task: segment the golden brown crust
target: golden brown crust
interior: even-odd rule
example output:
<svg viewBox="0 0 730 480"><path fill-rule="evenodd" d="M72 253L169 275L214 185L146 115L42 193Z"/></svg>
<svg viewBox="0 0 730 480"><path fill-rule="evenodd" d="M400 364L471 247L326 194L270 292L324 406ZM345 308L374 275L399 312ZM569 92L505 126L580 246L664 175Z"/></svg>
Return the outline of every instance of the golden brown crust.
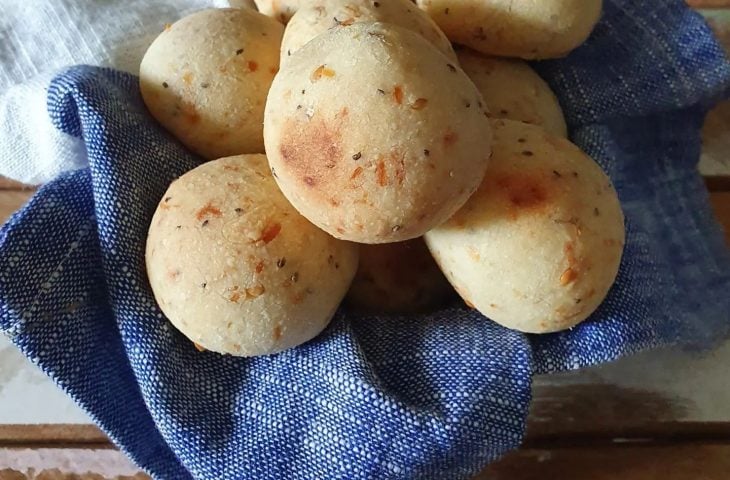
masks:
<svg viewBox="0 0 730 480"><path fill-rule="evenodd" d="M452 42L468 46L485 54L530 59L558 58L564 56L585 41L599 19L603 0L416 0L417 5L429 14Z"/></svg>
<svg viewBox="0 0 730 480"><path fill-rule="evenodd" d="M262 125L266 95L279 66L278 54L284 29L279 23L250 9L214 9L200 11L182 19L169 27L154 41L146 53L140 67L140 89L145 103L153 116L167 129L190 149L208 159L244 153L260 153L264 151Z"/></svg>
<svg viewBox="0 0 730 480"><path fill-rule="evenodd" d="M427 14L417 7L409 0L391 0L380 2L369 0L310 0L300 7L288 23L282 42L281 53L282 63L286 62L287 58L310 40L334 27L351 25L358 22L384 22L394 24L419 34L453 62L457 61L456 56L449 40Z"/></svg>
<svg viewBox="0 0 730 480"><path fill-rule="evenodd" d="M567 137L567 127L563 113L557 98L545 81L523 60L489 57L467 48L461 48L457 53L462 68L482 94L491 118L501 118L519 121L539 126L556 136Z"/></svg>
<svg viewBox="0 0 730 480"><path fill-rule="evenodd" d="M270 162L280 188L296 208L316 225L338 238L365 243L387 243L415 238L450 217L478 186L489 159L491 135L480 94L466 75L416 33L392 25L355 23L351 26L337 28L312 40L289 59L273 84L268 98L264 125L266 146Z"/></svg>
<svg viewBox="0 0 730 480"><path fill-rule="evenodd" d="M622 214L617 196L608 178L595 163L570 142L546 133L537 127L513 121L498 120L494 123L495 141L493 158L482 185L462 209L447 222L426 234L426 240L433 255L463 299L490 318L507 327L531 333L545 333L568 328L586 319L604 299L615 279L622 254L625 233Z"/></svg>
<svg viewBox="0 0 730 480"><path fill-rule="evenodd" d="M149 231L146 258L149 279L160 308L177 328L203 349L243 356L270 354L300 344L318 334L326 325L341 301L356 270L358 253L355 245L339 241L320 231L295 211L278 190L263 155L242 155L206 163L186 174L172 184L161 201Z"/></svg>

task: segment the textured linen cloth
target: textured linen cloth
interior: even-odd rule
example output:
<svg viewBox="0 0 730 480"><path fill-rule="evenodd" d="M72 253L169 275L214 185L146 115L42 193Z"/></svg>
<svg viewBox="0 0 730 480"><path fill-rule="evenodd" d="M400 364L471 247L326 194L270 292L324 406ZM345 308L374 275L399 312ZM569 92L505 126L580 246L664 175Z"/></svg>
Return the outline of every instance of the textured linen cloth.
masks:
<svg viewBox="0 0 730 480"><path fill-rule="evenodd" d="M185 15L204 8L229 6L228 0L0 0L0 116L0 174L28 184L38 184L50 181L62 172L83 167L87 161L82 142L59 131L50 121L46 108L47 88L52 78L63 68L77 64L90 64L113 67L132 73L138 73L140 61L149 44L161 31L165 23L170 23Z"/></svg>
<svg viewBox="0 0 730 480"><path fill-rule="evenodd" d="M700 148L700 128L706 108L729 92L730 68L704 21L678 0L606 0L603 19L588 43L565 59L535 64L560 97L571 128L572 138L604 167L615 183L627 217L627 243L618 281L599 310L584 324L563 333L537 337L510 331L467 309L455 307L421 316L356 316L342 309L323 334L305 345L275 356L247 359L200 353L160 314L147 283L143 254L149 220L169 182L201 162L159 127L145 111L134 75L95 67L75 67L56 77L48 89L48 109L53 126L81 142L90 166L63 175L46 186L0 230L0 329L84 408L132 459L159 479L466 479L521 442L530 399L532 374L576 368L662 345L691 344L701 348L726 335L730 324L730 256L708 206L707 192L696 169Z"/></svg>

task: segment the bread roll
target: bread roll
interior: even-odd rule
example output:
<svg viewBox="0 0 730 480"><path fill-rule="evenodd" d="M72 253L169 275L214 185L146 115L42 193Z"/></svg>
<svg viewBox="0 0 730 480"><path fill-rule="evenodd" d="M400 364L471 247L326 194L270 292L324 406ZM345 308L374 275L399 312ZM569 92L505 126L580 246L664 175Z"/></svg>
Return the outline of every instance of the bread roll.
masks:
<svg viewBox="0 0 730 480"><path fill-rule="evenodd" d="M257 10L257 8L253 0L229 0L229 5L233 8L248 8L252 9Z"/></svg>
<svg viewBox="0 0 730 480"><path fill-rule="evenodd" d="M287 25L282 42L281 56L283 64L289 55L295 52L311 39L325 32L330 28L341 25L350 25L356 22L388 22L408 29L421 35L451 60L456 62L456 56L450 42L427 14L418 8L409 0L392 0L375 2L371 0L314 0L305 4L296 12Z"/></svg>
<svg viewBox="0 0 730 480"><path fill-rule="evenodd" d="M378 313L411 313L426 312L442 306L455 293L433 259L422 238L420 238L404 242L379 245L362 245L360 249L360 260L357 272L346 298L347 303L356 310Z"/></svg>
<svg viewBox="0 0 730 480"><path fill-rule="evenodd" d="M258 9L261 13L271 17L273 17L285 25L303 3L310 0L254 0Z"/></svg>
<svg viewBox="0 0 730 480"><path fill-rule="evenodd" d="M300 212L316 225L338 238L364 243L389 243L416 238L452 216L477 188L487 167L491 145L491 133L482 98L474 85L462 71L418 34L394 25L378 23L357 23L333 29L309 42L291 56L275 79L267 101L264 130L266 149L273 172L283 193Z"/></svg>
<svg viewBox="0 0 730 480"><path fill-rule="evenodd" d="M150 283L159 306L170 321L188 338L205 349L240 356L251 356L271 354L302 344L320 333L327 325L345 294L356 271L358 252L356 245L337 240L318 229L296 212L281 194L272 178L264 155L243 155L208 162L184 175L170 185L153 217L147 241L146 262Z"/></svg>
<svg viewBox="0 0 730 480"><path fill-rule="evenodd" d="M486 54L527 59L561 58L583 43L591 33L601 14L603 0L416 0L417 4L431 16L452 42L465 45Z"/></svg>
<svg viewBox="0 0 730 480"><path fill-rule="evenodd" d="M608 178L597 164L567 140L549 134L537 127L507 120L496 120L494 124L495 141L493 158L482 186L463 208L449 221L427 233L425 238L429 248L449 280L465 301L493 320L509 328L532 333L549 333L569 328L586 319L605 298L617 275L625 240L624 221L617 195Z"/></svg>
<svg viewBox="0 0 730 480"><path fill-rule="evenodd" d="M493 118L504 118L536 125L557 136L567 137L567 128L564 116L557 98L545 81L523 60L488 57L469 49L463 48L457 52L461 67L479 89Z"/></svg>
<svg viewBox="0 0 730 480"><path fill-rule="evenodd" d="M264 107L267 93L279 66L279 52L283 29L281 24L251 9L212 9L200 11L184 18L169 27L152 43L142 61L140 69L140 86L144 101L153 116L188 148L207 159L212 159L236 154L264 152L262 127Z"/></svg>

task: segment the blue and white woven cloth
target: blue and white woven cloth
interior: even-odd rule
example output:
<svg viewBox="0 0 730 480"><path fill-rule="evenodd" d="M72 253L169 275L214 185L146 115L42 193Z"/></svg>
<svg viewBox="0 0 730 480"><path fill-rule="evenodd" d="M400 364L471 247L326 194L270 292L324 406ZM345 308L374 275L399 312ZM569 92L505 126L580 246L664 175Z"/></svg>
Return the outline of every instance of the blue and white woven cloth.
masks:
<svg viewBox="0 0 730 480"><path fill-rule="evenodd" d="M730 255L708 206L706 189L696 170L700 147L700 128L706 108L729 92L730 67L703 20L677 0L607 0L603 19L588 43L568 58L535 65L557 93L568 117L573 140L602 164L617 186L627 220L627 245L618 280L602 307L584 325L560 334L536 337L510 331L467 309L455 308L414 317L363 317L340 312L322 335L304 346L272 357L244 359L199 352L160 314L147 283L143 257L147 228L157 203L171 181L201 162L155 124L142 105L136 76L94 67L75 67L54 79L49 91L48 109L56 128L84 140L90 167L63 175L45 187L0 230L0 330L74 398L136 463L158 479L466 479L521 441L530 398L531 377L536 373L582 367L660 345L689 344L704 347L730 330Z"/></svg>

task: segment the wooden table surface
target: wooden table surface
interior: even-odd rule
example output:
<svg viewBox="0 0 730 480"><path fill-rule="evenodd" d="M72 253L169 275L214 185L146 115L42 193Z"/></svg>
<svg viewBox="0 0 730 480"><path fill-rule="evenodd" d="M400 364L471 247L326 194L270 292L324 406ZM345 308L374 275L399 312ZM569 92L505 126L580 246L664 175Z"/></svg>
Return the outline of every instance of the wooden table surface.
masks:
<svg viewBox="0 0 730 480"><path fill-rule="evenodd" d="M523 447L486 469L477 479L510 480L553 479L691 480L730 479L730 375L726 374L730 361L729 341L715 351L702 356L676 351L652 352L621 360L614 364L535 379L526 439ZM41 476L31 473L26 478L69 478L52 469L59 468L65 472L97 472L96 479L135 474L136 470L94 425L28 425L0 424L0 480L25 479L10 470L26 471L28 465L41 463L46 471ZM703 151L700 169L706 178L712 204L718 219L725 226L727 242L730 246L730 102L725 102L708 115L703 132ZM730 47L730 0L686 0L694 7L713 10L703 10L725 45ZM0 177L0 223L26 202L34 190Z"/></svg>

